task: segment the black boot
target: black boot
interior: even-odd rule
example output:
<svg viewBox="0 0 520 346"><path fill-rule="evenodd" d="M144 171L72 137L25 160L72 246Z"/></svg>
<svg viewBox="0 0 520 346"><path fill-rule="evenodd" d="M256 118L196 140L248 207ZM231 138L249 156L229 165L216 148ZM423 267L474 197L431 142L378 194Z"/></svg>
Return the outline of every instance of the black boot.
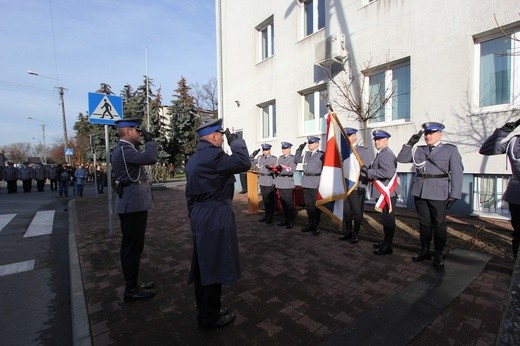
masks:
<svg viewBox="0 0 520 346"><path fill-rule="evenodd" d="M434 252L433 257L434 258L433 262L433 266L437 269L441 269L444 267L443 256L442 258L442 253L438 252Z"/></svg>
<svg viewBox="0 0 520 346"><path fill-rule="evenodd" d="M415 261L420 262L424 260L430 260L431 258L431 253L427 247L422 247L420 251L415 255L413 256L412 260Z"/></svg>
<svg viewBox="0 0 520 346"><path fill-rule="evenodd" d="M352 233L352 238L351 236L350 242L353 244L357 243L359 240L358 235L359 231L358 230L354 230Z"/></svg>
<svg viewBox="0 0 520 346"><path fill-rule="evenodd" d="M394 252L390 243L384 242L380 247L375 250L374 249L374 254L378 255L382 255L391 254Z"/></svg>
<svg viewBox="0 0 520 346"><path fill-rule="evenodd" d="M348 240L352 238L352 232L350 231L346 231L345 233L339 236L339 240L343 240L344 241Z"/></svg>
<svg viewBox="0 0 520 346"><path fill-rule="evenodd" d="M257 221L261 222L265 222L269 219L268 218L267 214L263 214L265 215L260 219Z"/></svg>

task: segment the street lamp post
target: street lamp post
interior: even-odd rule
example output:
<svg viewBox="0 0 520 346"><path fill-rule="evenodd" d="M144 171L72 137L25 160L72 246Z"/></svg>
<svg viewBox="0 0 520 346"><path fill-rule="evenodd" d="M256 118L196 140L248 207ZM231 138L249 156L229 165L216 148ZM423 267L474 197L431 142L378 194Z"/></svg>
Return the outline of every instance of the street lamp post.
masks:
<svg viewBox="0 0 520 346"><path fill-rule="evenodd" d="M60 98L62 111L63 131L64 137L64 149L65 151L68 147L68 140L67 131L66 118L64 100L64 90L66 90L63 86L62 81L59 79L39 74L39 73L32 71L27 71L28 74L41 77L50 79L55 80L60 82L60 86L56 87L59 91ZM68 163L68 159L66 155L65 158Z"/></svg>
<svg viewBox="0 0 520 346"><path fill-rule="evenodd" d="M28 116L27 119L42 122L41 127L42 125L42 131L43 147L42 158L45 165L47 162L47 151L46 142L45 127L46 125L44 121L40 119L35 118Z"/></svg>

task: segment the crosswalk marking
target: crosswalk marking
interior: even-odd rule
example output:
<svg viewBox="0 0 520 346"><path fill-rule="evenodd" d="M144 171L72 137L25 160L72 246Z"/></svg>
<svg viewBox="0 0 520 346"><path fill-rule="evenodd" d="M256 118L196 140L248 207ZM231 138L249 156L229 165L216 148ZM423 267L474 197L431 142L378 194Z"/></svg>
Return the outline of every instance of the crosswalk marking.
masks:
<svg viewBox="0 0 520 346"><path fill-rule="evenodd" d="M35 259L31 260L20 262L4 265L0 265L0 277L4 276L18 273L23 272L30 271L34 269Z"/></svg>
<svg viewBox="0 0 520 346"><path fill-rule="evenodd" d="M0 233L6 225L17 215L15 214L2 214L4 215L0 215Z"/></svg>
<svg viewBox="0 0 520 346"><path fill-rule="evenodd" d="M37 212L23 237L31 237L50 234L52 233L52 229L55 211L51 210L52 211L41 211Z"/></svg>

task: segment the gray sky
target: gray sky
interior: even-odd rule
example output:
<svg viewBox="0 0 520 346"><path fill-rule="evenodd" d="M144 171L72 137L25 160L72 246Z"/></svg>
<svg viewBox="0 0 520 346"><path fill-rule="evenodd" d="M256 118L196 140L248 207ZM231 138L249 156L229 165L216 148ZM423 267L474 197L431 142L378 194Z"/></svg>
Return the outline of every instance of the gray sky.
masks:
<svg viewBox="0 0 520 346"><path fill-rule="evenodd" d="M21 0L0 0L0 146L17 142L29 142L36 146L42 139L42 122L27 119L27 117L43 120L46 126L46 145L63 140L63 125L58 90L54 88L61 85L67 89L64 94L69 139L74 135L72 128L80 112L88 112L88 93L97 91L101 82L109 84L116 96L126 83L135 88L143 82L147 70L155 85L154 90L162 88L163 103L169 104L180 77L184 76L190 83L206 83L211 77L216 77L215 38L215 13L214 0ZM38 72L41 76L28 75L28 70ZM40 76L59 79L59 81Z"/></svg>

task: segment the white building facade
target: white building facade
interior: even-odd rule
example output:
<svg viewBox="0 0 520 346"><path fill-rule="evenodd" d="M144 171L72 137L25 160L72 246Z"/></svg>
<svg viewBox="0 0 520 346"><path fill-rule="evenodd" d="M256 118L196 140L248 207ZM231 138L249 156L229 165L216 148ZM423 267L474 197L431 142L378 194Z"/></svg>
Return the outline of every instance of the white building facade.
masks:
<svg viewBox="0 0 520 346"><path fill-rule="evenodd" d="M241 131L251 151L265 143L273 144L273 155L281 155L280 142L287 141L299 146L309 135L325 137L326 104L331 103L344 127L357 127L370 149L375 152L370 134L375 129L383 129L391 134L390 147L396 155L404 143L428 121L442 122L446 126L443 141L457 145L463 158L465 176L462 200L456 203L452 212L460 215L478 214L508 218L507 205L500 200L511 173L504 156L484 157L478 153L481 143L498 127L520 116L520 0L267 0L259 1L237 0L216 0L217 32L217 76L219 91L219 113L224 119L225 126ZM363 109L370 110L370 119L364 123L346 107L345 91L349 91L351 100L359 100ZM400 184L408 192L413 169L411 164L400 164L398 168ZM400 198L400 205L414 206L407 193ZM330 79L341 85L353 84L339 89Z"/></svg>

